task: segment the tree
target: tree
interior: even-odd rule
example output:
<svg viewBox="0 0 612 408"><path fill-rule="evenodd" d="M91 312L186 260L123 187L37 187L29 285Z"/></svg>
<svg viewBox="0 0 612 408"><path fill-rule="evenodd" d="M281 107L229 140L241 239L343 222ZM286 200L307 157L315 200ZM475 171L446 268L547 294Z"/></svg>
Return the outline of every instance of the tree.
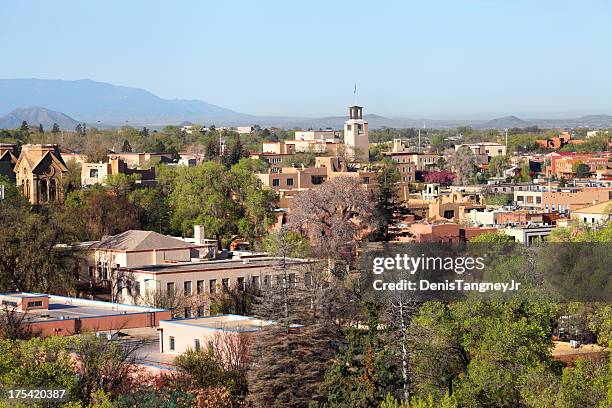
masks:
<svg viewBox="0 0 612 408"><path fill-rule="evenodd" d="M589 166L583 163L579 162L572 164L572 171L575 173L577 178L586 178L590 177L591 172Z"/></svg>
<svg viewBox="0 0 612 408"><path fill-rule="evenodd" d="M508 156L495 156L490 159L488 166L489 172L495 176L500 177L504 176L504 171L508 168L510 161Z"/></svg>
<svg viewBox="0 0 612 408"><path fill-rule="evenodd" d="M455 173L447 170L440 170L442 171L429 172L424 175L424 180L428 183L435 183L443 185L448 185L452 183L455 177Z"/></svg>
<svg viewBox="0 0 612 408"><path fill-rule="evenodd" d="M221 239L228 239L237 233L254 238L262 235L274 220L273 214L276 198L274 191L263 189L258 178L248 170L249 160L233 167L229 171L222 164L210 161L191 167L182 167L177 169L168 202L172 208L172 221L173 227L185 234L192 234L193 225L203 225L207 235L216 238L221 244Z"/></svg>
<svg viewBox="0 0 612 408"><path fill-rule="evenodd" d="M239 136L236 136L232 141L230 145L227 153L223 156L223 160L226 166L230 167L239 162L245 152L244 151L243 145Z"/></svg>
<svg viewBox="0 0 612 408"><path fill-rule="evenodd" d="M207 160L213 160L217 159L220 155L219 144L219 140L213 135L209 135L206 140L204 148L204 155Z"/></svg>
<svg viewBox="0 0 612 408"><path fill-rule="evenodd" d="M51 336L46 338L33 338L29 340L16 341L12 340L0 340L0 382L4 388L65 388L71 395L77 388L74 374L75 366L69 351L71 338L58 336Z"/></svg>
<svg viewBox="0 0 612 408"><path fill-rule="evenodd" d="M44 129L42 124L39 124L38 128L38 132L40 133L44 133Z"/></svg>
<svg viewBox="0 0 612 408"><path fill-rule="evenodd" d="M53 123L52 130L50 131L54 134L60 133L61 131L59 125L57 123Z"/></svg>
<svg viewBox="0 0 612 408"><path fill-rule="evenodd" d="M21 131L25 132L29 131L29 127L27 121L23 120L21 125L20 128Z"/></svg>
<svg viewBox="0 0 612 408"><path fill-rule="evenodd" d="M470 179L475 175L476 163L476 159L470 148L466 146L461 146L453 155L450 160L450 164L455 173L454 183L457 185L463 185L468 184Z"/></svg>
<svg viewBox="0 0 612 408"><path fill-rule="evenodd" d="M128 343L120 343L91 335L85 335L73 338L72 350L75 356L76 363L77 385L75 391L81 401L88 402L97 391L103 391L114 397L130 392L138 381L137 374L138 369L136 364L139 350L143 347L143 341L136 341Z"/></svg>
<svg viewBox="0 0 612 408"><path fill-rule="evenodd" d="M0 309L0 339L5 340L26 340L32 338L34 334L30 323L28 314L20 311L14 306L3 305Z"/></svg>
<svg viewBox="0 0 612 408"><path fill-rule="evenodd" d="M130 144L128 139L125 139L123 143L123 145L121 151L124 152L132 152L132 148Z"/></svg>
<svg viewBox="0 0 612 408"><path fill-rule="evenodd" d="M79 123L75 126L75 131L78 135L82 135L83 131L82 125L83 124Z"/></svg>
<svg viewBox="0 0 612 408"><path fill-rule="evenodd" d="M383 239L388 240L390 237L389 228L397 219L396 215L399 211L398 200L398 188L397 183L401 180L401 176L395 163L389 159L385 159L382 164L382 167L377 174L378 187L377 204L378 210L381 216L381 223L380 234Z"/></svg>
<svg viewBox="0 0 612 408"><path fill-rule="evenodd" d="M67 247L57 247L57 245L73 242L74 236L69 232L72 224L59 218L57 213L52 211L39 213L32 212L28 203L21 201L14 205L10 205L0 202L0 222L3 228L0 238L0 290L49 293L52 289L57 292L66 291L72 287L72 283L77 267L72 248Z"/></svg>
<svg viewBox="0 0 612 408"><path fill-rule="evenodd" d="M294 208L289 217L289 224L293 230L302 232L308 239L313 248L313 252L329 259L338 260L353 260L357 242L375 231L380 224L375 209L375 199L361 184L359 179L351 177L338 177L324 183L311 190L302 192L294 198Z"/></svg>
<svg viewBox="0 0 612 408"><path fill-rule="evenodd" d="M395 358L389 348L388 337L383 334L386 328L380 318L381 310L380 305L369 303L362 303L363 314L358 316L363 318L362 323L357 327L348 326L344 328L345 340L338 353L331 361L322 386L326 401L324 406L344 408L378 406L389 393L394 394L396 390L401 388L402 380L399 367Z"/></svg>

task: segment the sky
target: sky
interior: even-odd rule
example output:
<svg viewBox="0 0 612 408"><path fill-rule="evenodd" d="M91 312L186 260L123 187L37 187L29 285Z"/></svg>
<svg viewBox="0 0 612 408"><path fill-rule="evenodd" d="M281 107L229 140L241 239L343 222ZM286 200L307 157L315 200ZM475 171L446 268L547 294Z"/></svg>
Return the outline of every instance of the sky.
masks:
<svg viewBox="0 0 612 408"><path fill-rule="evenodd" d="M317 116L345 115L346 107L356 102L364 106L364 111L390 117L435 118L482 118L513 114L523 118L556 117L578 113L612 113L612 23L612 1L512 0L296 1L212 1L208 0L144 1L33 1L0 1L0 78L88 79L146 89L163 98L199 99L244 113L262 115Z"/></svg>

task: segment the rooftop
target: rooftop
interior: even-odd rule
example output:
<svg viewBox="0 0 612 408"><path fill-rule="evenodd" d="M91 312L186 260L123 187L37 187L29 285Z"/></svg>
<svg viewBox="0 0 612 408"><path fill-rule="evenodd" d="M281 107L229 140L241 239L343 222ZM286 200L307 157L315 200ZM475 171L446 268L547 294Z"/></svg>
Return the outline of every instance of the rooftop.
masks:
<svg viewBox="0 0 612 408"><path fill-rule="evenodd" d="M178 319L166 320L161 321L160 324L169 324L184 325L209 329L236 332L249 332L256 331L271 324L272 322L253 317L230 314L224 314L214 316Z"/></svg>
<svg viewBox="0 0 612 408"><path fill-rule="evenodd" d="M109 237L91 245L91 249L104 249L130 251L176 248L192 248L194 245L181 240L152 231L134 230L129 230L122 233Z"/></svg>
<svg viewBox="0 0 612 408"><path fill-rule="evenodd" d="M612 208L612 200L608 200L608 201L603 202L593 205L581 208L574 211L572 212L577 213L600 214L604 215L608 210L609 212Z"/></svg>
<svg viewBox="0 0 612 408"><path fill-rule="evenodd" d="M27 318L31 321L39 321L62 320L81 318L110 316L117 315L124 315L133 313L154 312L163 311L163 309L114 303L101 301L35 293L18 292L0 294L0 297L6 305L11 300L32 298L39 299L47 298L49 302L48 308L32 309L31 307L27 312Z"/></svg>
<svg viewBox="0 0 612 408"><path fill-rule="evenodd" d="M155 273L168 273L191 272L226 269L234 269L260 267L275 266L279 264L279 258L271 257L262 257L258 258L237 259L225 260L218 260L189 263L182 263L146 266L130 268L131 270L143 272ZM290 265L297 265L309 262L308 260L301 259L287 258L286 263Z"/></svg>

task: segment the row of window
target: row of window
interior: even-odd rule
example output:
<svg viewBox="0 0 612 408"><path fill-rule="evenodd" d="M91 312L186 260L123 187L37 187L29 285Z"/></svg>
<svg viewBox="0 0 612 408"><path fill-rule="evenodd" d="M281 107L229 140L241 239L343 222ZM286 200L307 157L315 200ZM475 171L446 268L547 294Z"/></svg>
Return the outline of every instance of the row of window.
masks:
<svg viewBox="0 0 612 408"><path fill-rule="evenodd" d="M263 284L265 287L269 287L273 284L281 286L283 282L283 275L264 275ZM212 294L216 294L218 290L218 279L210 279L208 285L208 293ZM192 281L183 281L183 294L187 296L193 295ZM204 280L197 280L196 283L195 294L201 294L205 293L206 289ZM238 289L242 290L246 290L246 281L244 277L238 277L235 282ZM289 287L294 287L296 284L296 273L289 273L287 276ZM175 282L167 282L166 286L166 290L168 294L176 293L176 286ZM256 288L260 286L260 276L251 276L251 285ZM228 289L230 288L230 278L223 278L221 281L221 288ZM307 286L312 285L312 277L310 273L305 273L304 282Z"/></svg>
<svg viewBox="0 0 612 408"><path fill-rule="evenodd" d="M280 187L280 179L276 178L273 178L272 181L272 186L275 187ZM292 178L287 178L286 181L286 186L293 186L294 184L294 179Z"/></svg>

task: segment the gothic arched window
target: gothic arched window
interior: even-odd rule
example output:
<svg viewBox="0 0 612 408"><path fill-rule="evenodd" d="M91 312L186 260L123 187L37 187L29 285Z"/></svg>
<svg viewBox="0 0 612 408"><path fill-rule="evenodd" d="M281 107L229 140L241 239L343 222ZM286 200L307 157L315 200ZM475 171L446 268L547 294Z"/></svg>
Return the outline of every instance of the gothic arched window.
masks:
<svg viewBox="0 0 612 408"><path fill-rule="evenodd" d="M39 201L49 201L47 180L46 179L42 179L39 183Z"/></svg>
<svg viewBox="0 0 612 408"><path fill-rule="evenodd" d="M55 178L52 178L49 183L49 200L52 201L56 201L58 200L57 193L57 183Z"/></svg>

